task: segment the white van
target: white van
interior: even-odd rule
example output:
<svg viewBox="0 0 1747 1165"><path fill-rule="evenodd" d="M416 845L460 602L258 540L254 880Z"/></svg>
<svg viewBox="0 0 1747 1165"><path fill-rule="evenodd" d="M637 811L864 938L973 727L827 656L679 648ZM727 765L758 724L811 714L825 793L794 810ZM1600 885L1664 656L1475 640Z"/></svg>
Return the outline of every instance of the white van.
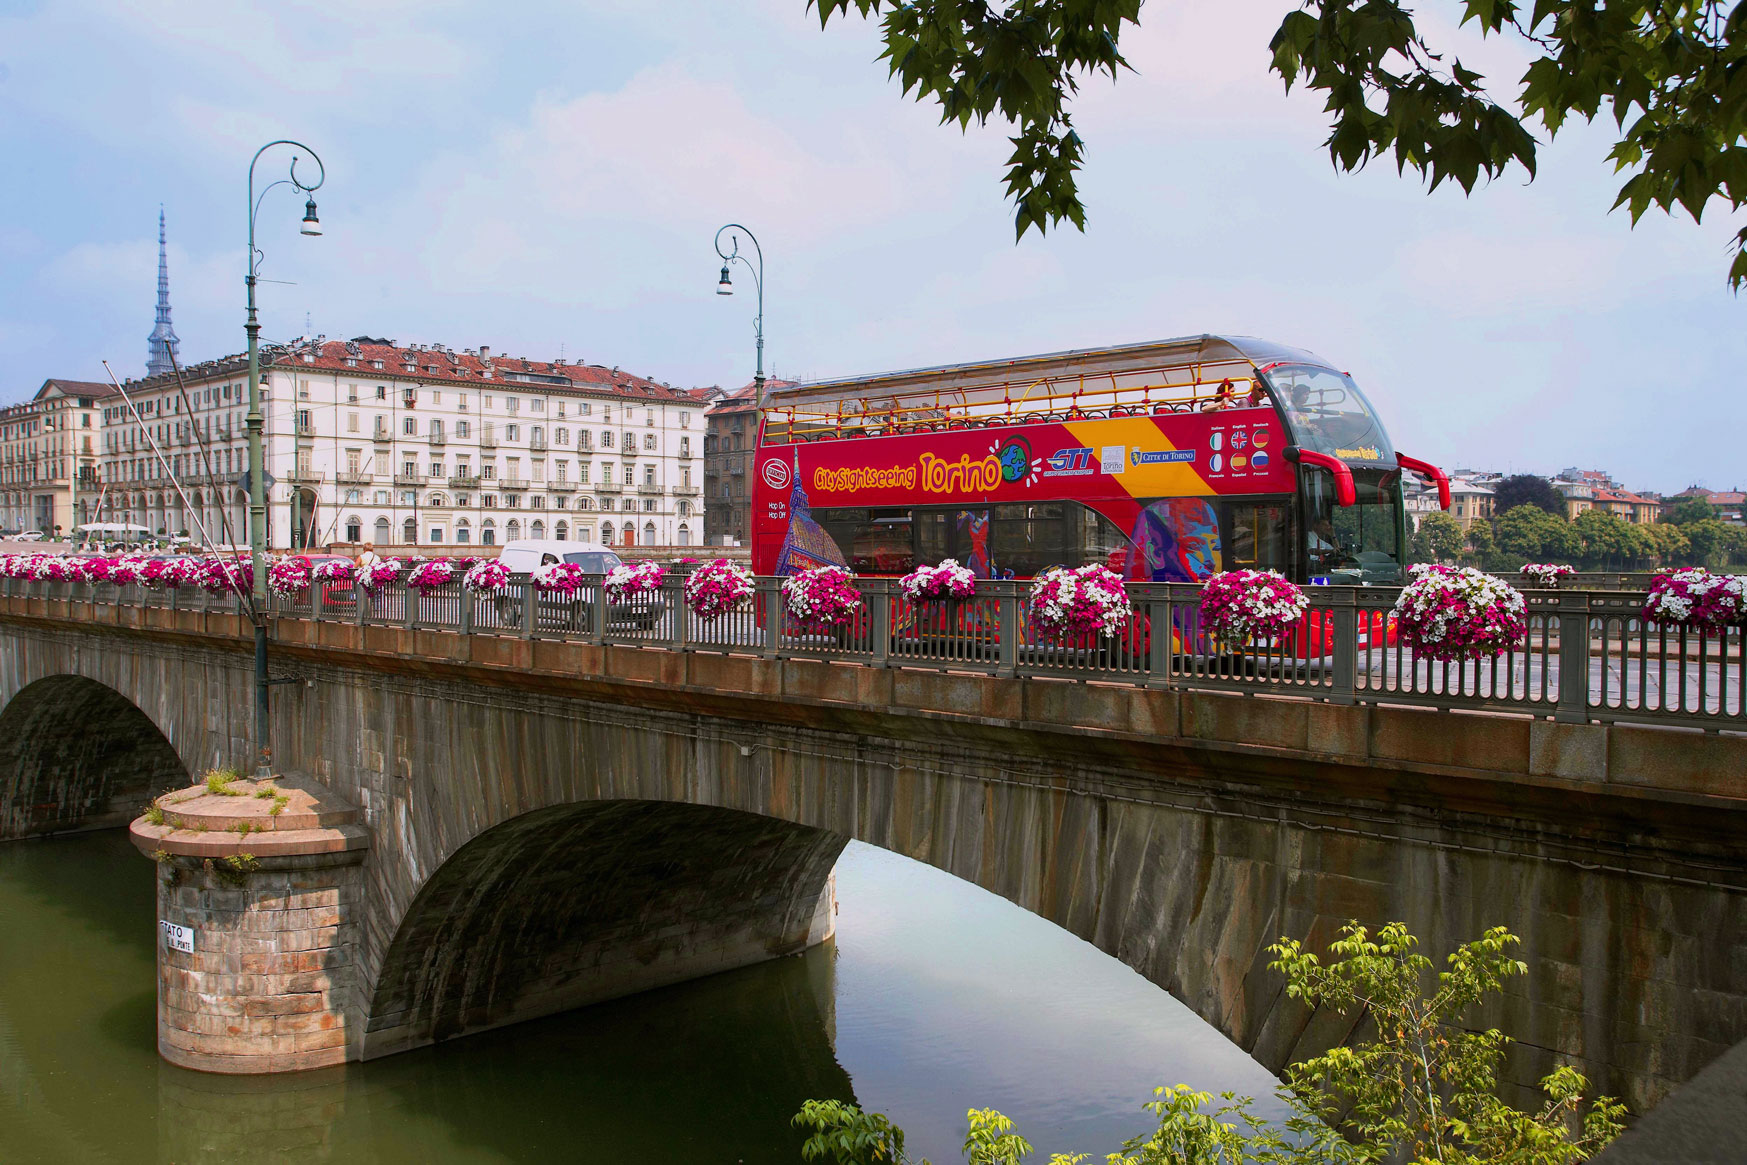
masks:
<svg viewBox="0 0 1747 1165"><path fill-rule="evenodd" d="M621 559L614 553L594 543L548 539L522 539L506 542L497 559L514 574L529 574L542 565L559 562L567 562L577 564L588 574L604 574L621 564Z"/></svg>
<svg viewBox="0 0 1747 1165"><path fill-rule="evenodd" d="M576 564L587 574L602 576L623 563L618 555L595 544L547 539L524 539L506 542L498 559L514 575L530 575L542 566L560 562ZM588 627L592 619L592 602L583 598L568 598L546 593L538 601L541 626L580 631ZM667 609L665 601L657 596L643 596L633 599L609 601L606 619L609 624L627 624L652 631ZM513 625L521 625L520 598L506 594L497 600L500 618Z"/></svg>

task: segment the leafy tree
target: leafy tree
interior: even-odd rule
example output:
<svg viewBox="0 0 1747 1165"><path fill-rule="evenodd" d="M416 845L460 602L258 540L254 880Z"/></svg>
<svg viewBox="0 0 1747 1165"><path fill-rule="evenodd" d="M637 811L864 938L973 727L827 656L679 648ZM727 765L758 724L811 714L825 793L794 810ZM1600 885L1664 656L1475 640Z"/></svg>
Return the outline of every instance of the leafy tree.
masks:
<svg viewBox="0 0 1747 1165"><path fill-rule="evenodd" d="M1666 522L1657 522L1642 528L1653 546L1653 551L1660 564L1666 566L1687 561L1691 551L1691 542L1680 526Z"/></svg>
<svg viewBox="0 0 1747 1165"><path fill-rule="evenodd" d="M1626 522L1618 516L1606 511L1592 509L1580 513L1571 525L1581 544L1581 556L1586 566L1597 567L1622 566L1649 558L1654 552L1654 544L1641 527Z"/></svg>
<svg viewBox="0 0 1747 1165"><path fill-rule="evenodd" d="M1579 556L1582 546L1572 524L1531 504L1522 504L1509 509L1496 519L1494 531L1498 550L1504 554L1530 561L1569 562Z"/></svg>
<svg viewBox="0 0 1747 1165"><path fill-rule="evenodd" d="M1413 167L1434 188L1450 179L1469 192L1480 178L1496 178L1516 163L1534 177L1537 145L1530 120L1551 140L1574 115L1588 121L1611 115L1619 133L1609 158L1626 177L1614 205L1626 205L1634 223L1652 204L1669 213L1677 203L1697 220L1714 199L1737 209L1747 200L1747 88L1740 79L1747 52L1747 6L1702 0L1452 0L1442 6L1487 34L1516 39L1534 56L1507 105L1493 99L1481 75L1431 46L1401 0L1308 0L1285 17L1271 41L1272 68L1286 83L1324 92L1331 128L1325 144L1336 167L1349 172L1391 154L1400 172ZM1016 126L1006 179L1018 236L1065 222L1085 226L1076 178L1085 151L1066 108L1083 75L1118 75L1127 65L1118 45L1127 25L1138 25L1142 0L808 0L824 24L850 10L882 20L883 58L907 94L939 102L943 119L963 126L995 116ZM1729 279L1737 288L1747 276L1747 229L1742 229Z"/></svg>
<svg viewBox="0 0 1747 1165"><path fill-rule="evenodd" d="M1422 562L1446 562L1455 560L1464 550L1465 536L1459 522L1448 514L1440 511L1426 514L1420 520L1414 537L1413 550L1415 560Z"/></svg>
<svg viewBox="0 0 1747 1165"><path fill-rule="evenodd" d="M1678 526L1682 526L1699 521L1720 518L1718 510L1702 497L1689 497L1669 509L1662 521Z"/></svg>
<svg viewBox="0 0 1747 1165"><path fill-rule="evenodd" d="M1254 1116L1251 1099L1224 1092L1217 1098L1184 1085L1157 1089L1146 1107L1157 1121L1153 1132L1129 1140L1105 1159L1109 1165L1371 1165L1406 1159L1417 1165L1576 1165L1604 1146L1621 1132L1625 1106L1600 1096L1583 1112L1584 1076L1565 1065L1541 1080L1548 1100L1534 1113L1517 1111L1497 1096L1497 1074L1509 1040L1498 1030L1471 1031L1464 1017L1527 968L1512 956L1519 939L1500 926L1449 954L1444 971L1416 951L1417 939L1400 923L1388 923L1374 936L1353 921L1328 948L1328 962L1288 937L1269 948L1293 998L1344 1014L1360 1010L1377 1037L1289 1066L1279 1095L1294 1113L1281 1129ZM802 1149L807 1161L829 1157L837 1165L880 1165L902 1161L902 1134L884 1117L834 1102L808 1101L794 1123L817 1130ZM1006 1117L992 1110L971 1110L964 1149L969 1165L1018 1165L1032 1150ZM1048 1165L1080 1165L1090 1154L1056 1154Z"/></svg>
<svg viewBox="0 0 1747 1165"><path fill-rule="evenodd" d="M1466 541L1473 554L1482 561L1495 552L1496 546L1494 532L1489 522L1475 522L1466 531Z"/></svg>
<svg viewBox="0 0 1747 1165"><path fill-rule="evenodd" d="M1532 505L1560 518L1565 518L1567 510L1564 497L1545 478L1530 474L1516 474L1504 478L1493 487L1495 513L1502 514L1520 505Z"/></svg>
<svg viewBox="0 0 1747 1165"><path fill-rule="evenodd" d="M1698 565L1719 568L1747 557L1747 532L1716 519L1704 519L1686 524L1682 529L1690 543L1689 559Z"/></svg>

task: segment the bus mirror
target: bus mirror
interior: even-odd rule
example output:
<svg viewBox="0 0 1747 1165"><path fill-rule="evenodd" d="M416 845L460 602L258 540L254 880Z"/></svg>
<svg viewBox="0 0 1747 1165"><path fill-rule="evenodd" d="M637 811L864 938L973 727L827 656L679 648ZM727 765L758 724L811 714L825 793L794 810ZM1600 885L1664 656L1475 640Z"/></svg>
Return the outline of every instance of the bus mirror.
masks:
<svg viewBox="0 0 1747 1165"><path fill-rule="evenodd" d="M1336 503L1343 508L1356 505L1356 490L1351 470L1341 461L1334 457L1294 445L1286 447L1283 454L1288 461L1317 466L1328 470L1334 477Z"/></svg>

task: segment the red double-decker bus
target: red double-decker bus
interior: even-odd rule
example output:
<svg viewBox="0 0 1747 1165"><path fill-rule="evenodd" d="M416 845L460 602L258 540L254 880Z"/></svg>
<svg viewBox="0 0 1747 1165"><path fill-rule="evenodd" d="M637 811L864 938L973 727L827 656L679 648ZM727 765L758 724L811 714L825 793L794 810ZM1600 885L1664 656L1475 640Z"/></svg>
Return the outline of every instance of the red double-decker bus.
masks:
<svg viewBox="0 0 1747 1165"><path fill-rule="evenodd" d="M1029 578L1051 565L1103 564L1136 581L1195 582L1224 569L1271 568L1300 583L1399 584L1406 561L1402 474L1416 473L1435 483L1448 509L1448 480L1439 469L1398 452L1353 378L1312 353L1252 338L1205 336L801 384L768 393L754 465L753 564L757 573L783 575L815 565L843 565L860 574L895 575L951 557L984 578Z"/></svg>

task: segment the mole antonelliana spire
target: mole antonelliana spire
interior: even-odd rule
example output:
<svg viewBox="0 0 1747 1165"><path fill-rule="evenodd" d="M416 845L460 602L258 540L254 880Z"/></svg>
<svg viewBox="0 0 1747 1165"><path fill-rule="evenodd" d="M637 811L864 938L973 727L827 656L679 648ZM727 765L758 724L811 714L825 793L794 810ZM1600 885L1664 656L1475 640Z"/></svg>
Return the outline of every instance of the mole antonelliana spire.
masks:
<svg viewBox="0 0 1747 1165"><path fill-rule="evenodd" d="M166 253L165 219L162 207L160 207L159 250L155 326L149 338L149 348L146 376L153 376L173 372L172 356L178 353L178 341L171 322Z"/></svg>

